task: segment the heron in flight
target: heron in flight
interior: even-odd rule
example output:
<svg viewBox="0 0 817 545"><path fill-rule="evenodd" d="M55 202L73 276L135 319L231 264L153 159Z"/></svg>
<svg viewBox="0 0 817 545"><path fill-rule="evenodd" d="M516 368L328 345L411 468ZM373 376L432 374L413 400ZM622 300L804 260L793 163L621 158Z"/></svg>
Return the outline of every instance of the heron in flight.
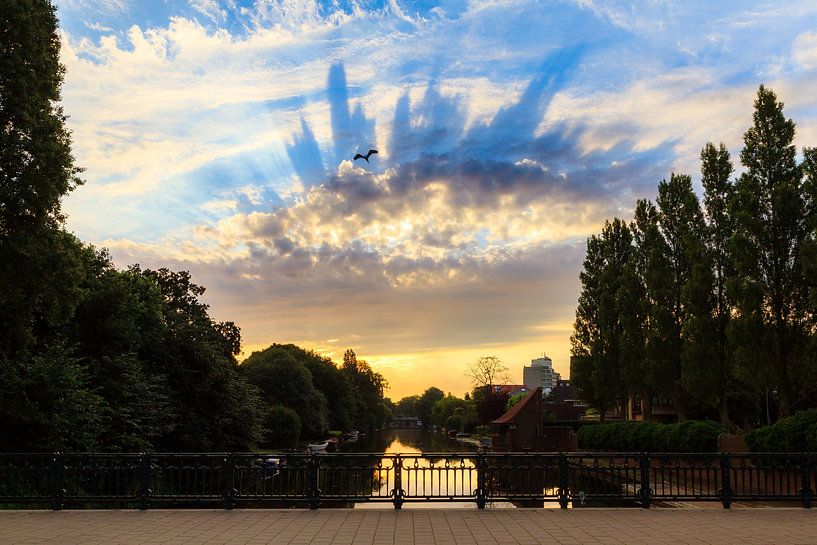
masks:
<svg viewBox="0 0 817 545"><path fill-rule="evenodd" d="M369 162L369 158L374 154L378 154L378 150L370 149L366 155L363 155L359 153L355 155L353 161L355 161L362 158L362 159L366 160L367 164Z"/></svg>

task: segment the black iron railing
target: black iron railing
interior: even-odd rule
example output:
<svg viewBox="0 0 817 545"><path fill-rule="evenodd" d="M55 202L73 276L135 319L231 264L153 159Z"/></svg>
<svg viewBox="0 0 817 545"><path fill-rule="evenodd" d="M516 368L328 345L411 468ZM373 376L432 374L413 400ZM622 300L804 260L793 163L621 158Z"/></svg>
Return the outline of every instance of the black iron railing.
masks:
<svg viewBox="0 0 817 545"><path fill-rule="evenodd" d="M807 509L811 506L817 474L817 454L769 453L731 454L568 453L285 454L269 455L239 453L57 454L0 454L0 506L23 507L38 504L52 509L94 507L132 507L142 509L167 506L186 507L222 505L226 509L243 506L341 506L359 502L391 502L397 510L406 502L474 502L480 509L493 502L513 502L520 505L540 505L544 502L558 503L563 509L572 506L634 505L649 508L651 504L681 501L719 501L728 509L733 501L764 501L797 502Z"/></svg>

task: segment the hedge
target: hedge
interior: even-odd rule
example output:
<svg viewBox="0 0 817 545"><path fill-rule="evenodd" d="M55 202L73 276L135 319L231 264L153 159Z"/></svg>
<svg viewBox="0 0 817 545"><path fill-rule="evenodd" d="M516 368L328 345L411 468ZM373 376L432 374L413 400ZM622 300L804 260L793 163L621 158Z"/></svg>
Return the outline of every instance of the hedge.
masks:
<svg viewBox="0 0 817 545"><path fill-rule="evenodd" d="M775 424L757 429L747 434L746 441L750 451L755 452L817 452L817 408L801 411L790 417L781 419Z"/></svg>
<svg viewBox="0 0 817 545"><path fill-rule="evenodd" d="M674 424L664 424L635 421L625 421L582 427L578 431L579 447L586 450L600 450L642 452L715 452L718 448L718 436L726 431L719 423L708 421L686 421Z"/></svg>

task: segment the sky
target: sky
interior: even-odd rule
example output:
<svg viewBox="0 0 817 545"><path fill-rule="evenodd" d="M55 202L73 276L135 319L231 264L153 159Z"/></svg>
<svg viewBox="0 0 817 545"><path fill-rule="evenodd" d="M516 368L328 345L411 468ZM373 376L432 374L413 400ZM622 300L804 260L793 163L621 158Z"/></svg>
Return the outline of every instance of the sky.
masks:
<svg viewBox="0 0 817 545"><path fill-rule="evenodd" d="M707 141L724 142L737 159L759 84L771 85L798 126L797 147L817 144L817 3L661 1L393 0L57 0L65 74L63 104L85 183L65 200L69 229L86 241L109 249L117 266L186 269L206 290L213 317L240 325L245 356L274 342L294 343L338 360L349 347L388 379L393 400L434 385L460 396L471 387L463 371L480 356L497 355L510 369L510 382L522 383L522 366L546 352L564 377L569 373L570 338L587 238L615 216L629 220L637 198L654 198L658 182L673 172L691 173L700 192L699 153ZM377 148L369 163L352 157Z"/></svg>

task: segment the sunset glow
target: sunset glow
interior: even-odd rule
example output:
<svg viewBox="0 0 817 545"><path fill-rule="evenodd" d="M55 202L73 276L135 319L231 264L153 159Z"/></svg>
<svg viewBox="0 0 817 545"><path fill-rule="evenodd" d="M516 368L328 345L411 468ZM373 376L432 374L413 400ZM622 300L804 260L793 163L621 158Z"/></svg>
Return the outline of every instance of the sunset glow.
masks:
<svg viewBox="0 0 817 545"><path fill-rule="evenodd" d="M435 386L460 396L471 387L463 369L480 356L497 355L512 370L511 381L522 382L522 366L545 351L563 376L568 376L569 343L586 240L614 215L629 221L636 198L654 198L657 182L675 172L689 173L700 190L699 153L706 141L724 142L737 157L760 82L772 86L798 124L797 147L817 145L817 32L817 4L806 2L781 9L773 3L627 3L507 1L303 0L59 0L65 72L63 99L76 157L86 183L65 198L69 229L84 241L109 248L116 264L191 270L195 282L204 286L214 319L235 321L241 328L245 355L274 343L293 343L339 360L349 347L388 379L393 400ZM368 164L353 155L377 148Z"/></svg>

